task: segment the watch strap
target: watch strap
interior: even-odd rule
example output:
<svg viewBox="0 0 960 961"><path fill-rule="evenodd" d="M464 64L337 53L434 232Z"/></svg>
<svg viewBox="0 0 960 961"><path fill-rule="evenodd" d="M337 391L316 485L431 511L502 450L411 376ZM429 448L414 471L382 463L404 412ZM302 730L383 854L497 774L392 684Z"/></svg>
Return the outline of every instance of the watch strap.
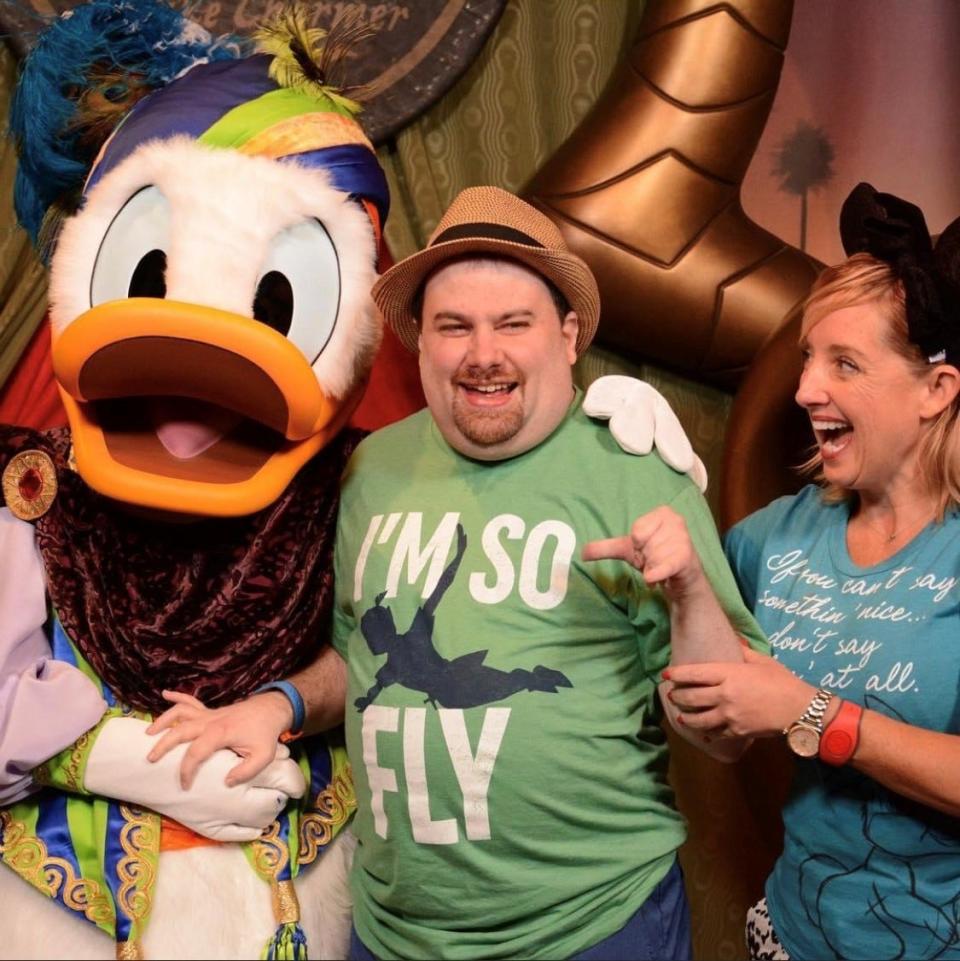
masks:
<svg viewBox="0 0 960 961"><path fill-rule="evenodd" d="M860 726L864 710L860 705L844 699L841 704L838 712L823 732L819 746L819 756L822 761L834 766L844 765L850 760L858 747Z"/></svg>
<svg viewBox="0 0 960 961"><path fill-rule="evenodd" d="M782 733L787 734L792 726L798 724L812 726L818 733L822 732L825 713L833 694L823 689L818 689L813 696L805 711L795 722L784 729Z"/></svg>
<svg viewBox="0 0 960 961"><path fill-rule="evenodd" d="M290 738L301 733L305 720L305 704L301 694L294 684L288 680L275 680L262 685L253 692L255 694L275 690L284 694L290 702L293 712L293 720L289 732Z"/></svg>

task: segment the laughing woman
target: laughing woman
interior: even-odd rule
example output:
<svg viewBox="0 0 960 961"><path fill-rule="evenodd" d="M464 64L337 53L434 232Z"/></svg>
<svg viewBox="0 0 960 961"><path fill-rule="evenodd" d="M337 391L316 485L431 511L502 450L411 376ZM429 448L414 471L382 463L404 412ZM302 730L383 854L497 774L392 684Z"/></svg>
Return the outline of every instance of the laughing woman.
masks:
<svg viewBox="0 0 960 961"><path fill-rule="evenodd" d="M804 366L796 399L812 419L821 484L777 501L737 525L727 537L727 551L745 598L772 642L776 660L752 655L746 664L671 667L672 697L688 726L714 736L780 735L799 758L790 798L784 810L785 844L759 904L749 913L747 931L752 959L960 958L960 549L960 284L960 219L946 229L934 252L919 209L861 183L845 203L840 226L849 260L823 272L805 306L801 338Z"/></svg>

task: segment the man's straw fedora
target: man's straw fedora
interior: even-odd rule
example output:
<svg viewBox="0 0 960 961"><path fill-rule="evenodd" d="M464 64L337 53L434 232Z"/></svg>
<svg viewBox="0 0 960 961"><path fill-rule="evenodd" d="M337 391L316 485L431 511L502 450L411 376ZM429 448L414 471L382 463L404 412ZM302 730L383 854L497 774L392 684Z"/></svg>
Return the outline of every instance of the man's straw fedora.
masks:
<svg viewBox="0 0 960 961"><path fill-rule="evenodd" d="M451 259L471 254L498 256L521 262L553 283L567 300L579 321L576 349L578 356L587 348L595 333L599 317L599 292L593 275L583 260L569 251L559 230L550 219L514 195L495 187L483 186L465 189L457 196L431 236L425 249L401 261L380 277L373 289L373 297L385 320L409 350L417 353L419 328L411 309L413 300L431 272Z"/></svg>

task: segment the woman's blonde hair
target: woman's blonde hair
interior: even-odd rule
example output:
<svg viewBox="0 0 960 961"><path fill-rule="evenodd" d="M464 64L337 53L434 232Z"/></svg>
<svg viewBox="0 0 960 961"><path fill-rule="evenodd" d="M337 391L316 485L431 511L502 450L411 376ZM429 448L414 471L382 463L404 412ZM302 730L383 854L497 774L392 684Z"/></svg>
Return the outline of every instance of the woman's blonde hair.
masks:
<svg viewBox="0 0 960 961"><path fill-rule="evenodd" d="M865 304L875 304L885 320L885 340L890 348L909 363L917 377L923 376L932 367L917 345L909 339L904 288L890 265L866 253L857 253L838 265L826 268L816 280L804 304L801 331L802 339L824 317L840 309ZM960 394L933 421L922 437L918 453L918 462L921 475L937 498L939 521L948 508L960 506ZM813 474L824 489L824 498L832 503L848 499L852 492L826 482L822 473L822 458L818 449L799 469Z"/></svg>

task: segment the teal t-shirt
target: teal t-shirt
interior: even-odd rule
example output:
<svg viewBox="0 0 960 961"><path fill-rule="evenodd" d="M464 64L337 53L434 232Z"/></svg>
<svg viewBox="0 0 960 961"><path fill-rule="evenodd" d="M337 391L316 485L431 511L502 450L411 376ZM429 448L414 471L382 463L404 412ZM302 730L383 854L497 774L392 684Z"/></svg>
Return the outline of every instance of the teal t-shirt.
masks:
<svg viewBox="0 0 960 961"><path fill-rule="evenodd" d="M795 497L782 498L739 524L728 533L725 547L746 599L769 638L776 657L810 683L893 718L931 730L960 734L960 515L952 511L942 524L931 524L897 554L867 569L853 564L846 547L847 504L825 504L818 489L810 485ZM960 958L960 831L956 820L897 795L850 767L834 768L815 760L798 761L795 782L784 811L785 847L766 886L768 905L776 933L794 961L828 958L863 959L911 959Z"/></svg>
<svg viewBox="0 0 960 961"><path fill-rule="evenodd" d="M359 841L353 876L356 930L367 947L381 958L563 958L581 951L620 929L670 868L686 833L666 779L667 754L655 684L670 655L668 612L659 590L649 590L634 569L621 561L582 562L579 554L588 540L625 534L636 517L666 502L685 516L707 572L738 629L762 646L755 623L740 600L706 504L690 480L667 467L656 455L635 458L620 451L605 426L593 423L579 410L579 395L562 425L537 448L507 461L484 463L461 457L445 443L426 410L371 436L356 451L343 481L336 559L335 645L349 663L346 728L360 808L353 826Z"/></svg>

